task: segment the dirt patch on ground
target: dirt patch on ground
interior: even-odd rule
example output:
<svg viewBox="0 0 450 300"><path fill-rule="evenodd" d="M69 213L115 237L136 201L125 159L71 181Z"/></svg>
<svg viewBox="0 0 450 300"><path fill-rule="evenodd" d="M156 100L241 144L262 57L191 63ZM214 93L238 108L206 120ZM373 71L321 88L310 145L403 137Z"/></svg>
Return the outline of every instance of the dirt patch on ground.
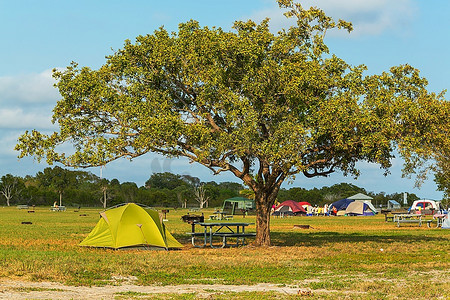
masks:
<svg viewBox="0 0 450 300"><path fill-rule="evenodd" d="M272 291L284 294L298 294L299 288L288 287L271 284L243 285L187 285L165 286L139 286L128 282L118 285L98 287L70 286L52 282L29 282L10 280L0 280L0 299L98 299L113 299L118 296L123 294L130 293L150 296L153 294L183 294L194 293L200 296L208 297L210 295L219 292L268 292Z"/></svg>
<svg viewBox="0 0 450 300"><path fill-rule="evenodd" d="M104 286L70 286L55 282L33 282L10 278L0 279L0 299L88 299L136 299L150 297L155 295L194 294L196 298L209 298L213 295L224 293L241 293L245 292L276 293L280 295L294 295L307 296L325 294L330 295L335 294L345 298L360 296L374 290L387 293L408 287L408 279L384 279L382 274L376 279L369 277L365 274L360 276L354 275L349 277L349 281L358 280L360 284L354 284L352 290L337 288L338 289L320 287L311 289L310 284L325 281L332 282L334 278L327 279L327 274L322 274L322 279L313 279L298 281L291 285L283 285L267 283L261 283L254 285L195 284L173 285L166 286L152 285L148 286L136 285L137 278L133 276L115 276ZM425 278L434 283L443 284L448 282L450 273L446 270L433 270L428 272L413 272L412 277ZM430 290L430 293L441 294L447 292ZM448 299L440 297L434 297L438 299ZM342 274L341 279L346 276Z"/></svg>

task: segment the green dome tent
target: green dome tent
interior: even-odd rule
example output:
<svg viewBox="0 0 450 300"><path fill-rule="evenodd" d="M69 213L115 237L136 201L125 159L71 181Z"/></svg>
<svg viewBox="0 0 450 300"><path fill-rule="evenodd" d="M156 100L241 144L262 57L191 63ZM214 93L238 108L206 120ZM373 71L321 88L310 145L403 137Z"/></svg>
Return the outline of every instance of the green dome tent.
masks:
<svg viewBox="0 0 450 300"><path fill-rule="evenodd" d="M133 203L129 203L123 205L117 206L100 213L101 217L98 223L86 238L79 244L80 246L101 247L114 249L136 247L163 249L181 248L182 246L167 230L161 220L158 212L149 208L145 208Z"/></svg>

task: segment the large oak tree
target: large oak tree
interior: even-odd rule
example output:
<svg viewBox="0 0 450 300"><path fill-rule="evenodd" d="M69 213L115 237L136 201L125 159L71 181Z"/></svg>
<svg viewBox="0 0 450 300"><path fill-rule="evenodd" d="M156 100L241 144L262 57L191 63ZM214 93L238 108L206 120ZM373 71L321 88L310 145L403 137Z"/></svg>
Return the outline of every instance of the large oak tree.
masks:
<svg viewBox="0 0 450 300"><path fill-rule="evenodd" d="M287 10L286 16L296 19L296 25L275 34L269 30L269 19L260 23L236 21L231 31L215 28L202 27L195 21L180 24L177 32L169 33L163 27L149 35L136 37L136 42L126 41L124 47L108 57L106 63L97 70L72 64L64 70L53 72L62 98L56 105L53 118L61 129L49 136L33 130L22 135L16 147L21 156L30 155L52 162L81 167L100 166L122 157L134 158L153 151L171 157L186 157L209 168L216 174L229 170L254 191L257 210L257 228L256 245L270 245L270 211L281 185L288 178L300 173L307 177L326 176L336 171L357 176L356 162L363 161L376 163L387 171L397 150L405 160L405 172L412 172L430 158L434 140L430 138L440 126L444 100L442 96L427 92L427 81L419 76L419 71L408 65L397 66L379 75L364 76L365 66L352 66L330 52L324 41L326 31L336 28L351 31L351 23L335 21L316 8L307 10L289 0L279 0L280 7ZM72 142L75 151L67 154L58 151L58 145Z"/></svg>

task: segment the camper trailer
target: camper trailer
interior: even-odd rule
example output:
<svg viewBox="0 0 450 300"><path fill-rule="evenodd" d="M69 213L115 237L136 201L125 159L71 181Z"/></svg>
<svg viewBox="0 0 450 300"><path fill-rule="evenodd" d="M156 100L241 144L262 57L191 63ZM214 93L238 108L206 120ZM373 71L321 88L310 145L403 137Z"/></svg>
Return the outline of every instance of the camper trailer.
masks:
<svg viewBox="0 0 450 300"><path fill-rule="evenodd" d="M408 212L411 213L420 213L426 215L431 215L444 209L442 207L440 202L438 201L426 199L420 199L422 200L417 200L413 202L412 206L409 208Z"/></svg>

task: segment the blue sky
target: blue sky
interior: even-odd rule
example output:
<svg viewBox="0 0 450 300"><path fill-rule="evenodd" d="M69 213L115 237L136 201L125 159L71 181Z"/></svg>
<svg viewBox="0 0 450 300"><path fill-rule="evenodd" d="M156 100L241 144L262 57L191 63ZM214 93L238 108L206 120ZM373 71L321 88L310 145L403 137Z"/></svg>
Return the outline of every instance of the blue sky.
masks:
<svg viewBox="0 0 450 300"><path fill-rule="evenodd" d="M47 166L43 163L39 164L31 158L17 160L17 154L13 149L19 135L26 130L36 129L46 132L57 129L51 124L51 111L59 97L57 90L52 87L51 69L67 67L72 60L83 66L97 68L105 62L105 56L122 47L125 39L134 40L136 36L151 33L161 25L174 32L179 23L195 18L204 26L219 26L229 31L234 20L252 19L258 21L267 16L271 18L271 25L274 30L289 25L277 7L276 2L271 0L219 1L204 0L188 1L179 0L157 1L128 1L104 0L90 1L24 0L12 1L0 0L0 145L0 176L9 173L22 176L33 175ZM413 0L309 0L300 2L306 7L313 5L320 7L331 16L353 22L355 30L350 34L329 31L326 41L332 52L354 65L364 64L368 66L368 74L386 71L392 66L407 63L421 70L421 74L429 80L429 90L439 92L450 87L450 61L449 56L450 2L446 0L425 1ZM412 192L423 198L440 199L442 195L431 180L426 181L420 189L414 188L414 180L401 178L401 159L395 159L390 174L386 178L376 165L360 164L362 175L356 180L336 173L327 178L308 179L298 175L286 188L296 186L310 188L344 182L353 183L370 191L391 193L398 192ZM104 177L135 182L141 186L152 173L165 171L196 176L205 181L238 181L230 174L213 176L207 168L189 163L185 159L169 160L155 154L149 154L131 162L124 160L111 163L103 171ZM99 176L100 169L88 169Z"/></svg>

